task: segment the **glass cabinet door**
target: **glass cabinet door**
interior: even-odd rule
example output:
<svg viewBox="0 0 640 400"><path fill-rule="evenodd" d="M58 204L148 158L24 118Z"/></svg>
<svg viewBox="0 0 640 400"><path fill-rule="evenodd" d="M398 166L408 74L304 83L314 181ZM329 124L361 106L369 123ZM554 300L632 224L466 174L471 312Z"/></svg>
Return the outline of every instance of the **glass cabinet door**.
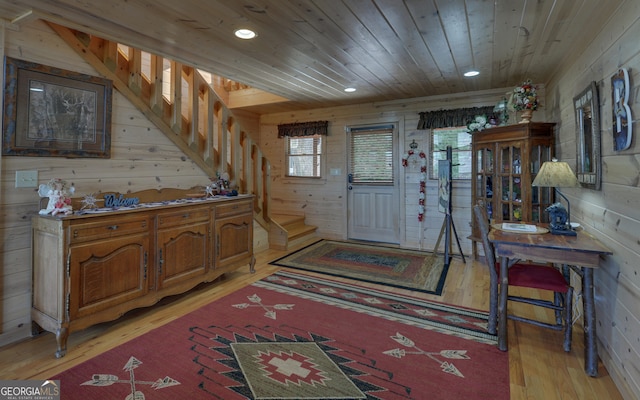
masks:
<svg viewBox="0 0 640 400"><path fill-rule="evenodd" d="M500 169L498 173L500 181L500 197L498 201L501 213L501 220L506 221L519 221L523 220L523 202L522 171L522 165L521 142L515 142L513 143L507 143L499 145L499 165Z"/></svg>
<svg viewBox="0 0 640 400"><path fill-rule="evenodd" d="M531 221L537 223L548 222L548 216L545 210L554 200L552 188L544 187L531 187ZM551 161L551 148L547 145L535 144L531 146L530 163L531 181L533 182L542 164L547 161Z"/></svg>
<svg viewBox="0 0 640 400"><path fill-rule="evenodd" d="M494 171L494 158L492 148L485 148L476 149L476 163L475 170L477 175L473 178L476 180L475 185L476 190L475 197L476 201L481 200L487 209L487 213L490 219L493 219L493 205L492 205L494 189L493 175Z"/></svg>

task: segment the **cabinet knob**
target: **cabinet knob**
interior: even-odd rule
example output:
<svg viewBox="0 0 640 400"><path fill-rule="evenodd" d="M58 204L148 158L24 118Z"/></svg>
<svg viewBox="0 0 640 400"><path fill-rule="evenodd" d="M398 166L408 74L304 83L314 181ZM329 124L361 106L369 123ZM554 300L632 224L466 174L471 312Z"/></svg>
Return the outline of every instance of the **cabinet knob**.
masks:
<svg viewBox="0 0 640 400"><path fill-rule="evenodd" d="M109 230L116 230L120 227L117 225L113 225L106 228Z"/></svg>

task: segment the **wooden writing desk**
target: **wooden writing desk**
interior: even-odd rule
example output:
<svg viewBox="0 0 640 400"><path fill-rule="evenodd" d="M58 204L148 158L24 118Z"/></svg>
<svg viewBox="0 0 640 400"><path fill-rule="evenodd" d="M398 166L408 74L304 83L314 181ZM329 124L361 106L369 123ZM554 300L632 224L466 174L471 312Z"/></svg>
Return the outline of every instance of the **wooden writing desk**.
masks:
<svg viewBox="0 0 640 400"><path fill-rule="evenodd" d="M564 268L570 267L582 277L582 294L584 313L585 358L585 370L589 376L597 376L598 363L596 329L596 317L594 293L593 270L599 267L600 256L613 253L591 235L581 230L576 236L566 236L549 234L531 234L515 233L492 229L489 234L489 240L493 243L497 257L500 257L500 291L498 305L498 311L499 349L505 351L507 347L507 325L508 265L518 260L528 260L561 264Z"/></svg>

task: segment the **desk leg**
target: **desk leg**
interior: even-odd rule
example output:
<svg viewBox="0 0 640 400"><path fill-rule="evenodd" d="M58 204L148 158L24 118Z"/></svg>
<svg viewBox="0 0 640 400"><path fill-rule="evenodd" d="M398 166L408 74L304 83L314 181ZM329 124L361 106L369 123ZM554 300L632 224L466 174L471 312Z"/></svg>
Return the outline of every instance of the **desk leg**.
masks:
<svg viewBox="0 0 640 400"><path fill-rule="evenodd" d="M508 290L508 263L509 261L507 257L502 257L500 264L500 286L498 306L498 349L505 352L508 348L507 310Z"/></svg>
<svg viewBox="0 0 640 400"><path fill-rule="evenodd" d="M593 268L588 268L582 267L582 291L584 314L584 331L585 353L585 371L589 376L596 377L598 373L598 356L597 347L596 324L596 317L594 291Z"/></svg>

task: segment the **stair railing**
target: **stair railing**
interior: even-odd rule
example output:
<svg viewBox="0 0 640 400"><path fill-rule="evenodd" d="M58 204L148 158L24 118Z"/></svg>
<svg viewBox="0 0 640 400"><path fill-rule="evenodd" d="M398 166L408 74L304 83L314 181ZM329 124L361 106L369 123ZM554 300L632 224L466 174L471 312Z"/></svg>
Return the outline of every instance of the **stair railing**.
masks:
<svg viewBox="0 0 640 400"><path fill-rule="evenodd" d="M113 81L114 88L126 97L178 147L209 176L213 177L226 171L236 183L241 193L254 194L254 214L256 221L268 230L269 220L269 181L270 165L257 144L243 131L231 112L213 89L210 78L193 67L153 54L55 24L49 23L53 30L102 75Z"/></svg>

